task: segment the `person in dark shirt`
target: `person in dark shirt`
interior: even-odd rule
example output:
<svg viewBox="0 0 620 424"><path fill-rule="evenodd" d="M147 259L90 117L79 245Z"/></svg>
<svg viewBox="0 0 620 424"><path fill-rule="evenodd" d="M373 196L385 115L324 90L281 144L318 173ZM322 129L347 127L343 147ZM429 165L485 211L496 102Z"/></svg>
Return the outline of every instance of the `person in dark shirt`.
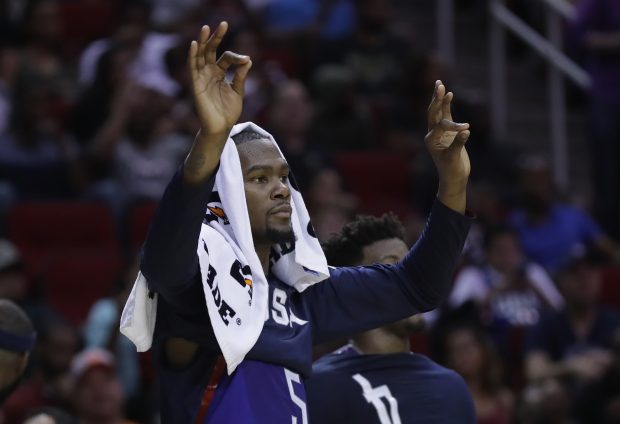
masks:
<svg viewBox="0 0 620 424"><path fill-rule="evenodd" d="M28 363L30 353L34 346L36 338L34 327L30 319L22 309L12 301L5 299L0 299L0 407L11 393L15 391L22 380L22 376Z"/></svg>
<svg viewBox="0 0 620 424"><path fill-rule="evenodd" d="M219 373L221 352L210 324L198 261L197 246L207 201L211 194L221 154L231 129L241 114L244 80L252 64L249 57L226 52L216 61L216 50L227 30L227 23L222 22L211 36L209 27L204 26L197 41L192 42L188 59L195 101L201 128L185 161L168 186L160 203L142 252L141 270L151 290L158 294L157 314L153 339L154 357L159 367L161 382L161 419L163 423L308 423L304 381L311 373L312 345L381 326L436 307L448 294L453 273L471 222L464 214L470 163L464 145L469 135L469 125L454 123L449 109L453 95L437 80L429 112L426 145L437 166L440 181L437 198L422 237L398 264L330 269L330 278L299 292L270 273L270 251L274 243L294 240L291 222L289 168L275 146L258 133L246 131L234 136L239 155L253 243L269 285L268 311L259 339L231 375ZM226 72L233 66L234 73L230 82L225 79Z"/></svg>
<svg viewBox="0 0 620 424"><path fill-rule="evenodd" d="M455 372L437 364L425 356L411 352L409 338L411 332L419 329L421 316L415 315L397 322L353 336L350 344L320 359L314 364L312 377L306 382L310 422L323 424L336 423L382 424L395 423L476 423L473 401L464 380ZM378 263L396 264L406 256L408 249L404 241L404 228L394 215L387 214L380 217L360 217L345 226L340 233L331 238L324 247L328 263L334 266L358 266Z"/></svg>
<svg viewBox="0 0 620 424"><path fill-rule="evenodd" d="M600 306L599 301L601 286L601 270L590 256L574 258L557 278L566 300L566 305L564 309L544 316L534 328L528 333L526 345L526 369L529 382L536 383L549 379L556 378L568 383L574 388L603 375L613 362L612 348L616 337L620 335L620 315L617 311Z"/></svg>

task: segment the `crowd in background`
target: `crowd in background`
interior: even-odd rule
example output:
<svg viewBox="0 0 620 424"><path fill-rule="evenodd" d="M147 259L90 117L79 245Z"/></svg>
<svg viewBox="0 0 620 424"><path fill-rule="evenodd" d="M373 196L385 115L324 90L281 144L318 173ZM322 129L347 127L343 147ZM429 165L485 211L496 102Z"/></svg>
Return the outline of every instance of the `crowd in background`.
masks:
<svg viewBox="0 0 620 424"><path fill-rule="evenodd" d="M202 25L227 20L231 28L224 49L250 55L254 64L247 81L242 121L251 120L271 131L288 161L306 201L319 239L325 239L358 213L378 214L392 209L406 225L408 242L415 242L436 192L435 173L423 143L426 127L426 110L436 78L450 86L451 76L459 70L444 66L429 47L419 43L407 21L416 11L406 1L372 0L0 0L0 236L0 297L14 300L28 312L39 335L23 384L3 406L0 423L20 423L35 411L45 410L59 422L109 423L154 422L157 414L157 379L147 353L138 355L130 342L118 333L118 318L139 267L139 247L155 204L185 156L200 125L194 112L185 61L188 47ZM473 171L468 202L477 215L450 298L440 310L427 314L427 331L413 336L412 350L425 353L462 375L473 395L480 423L620 423L620 315L618 311L620 286L620 215L618 204L618 134L620 86L608 80L620 80L620 11L603 20L596 8L611 1L584 0L575 24L567 28L567 38L593 74L593 100L587 103L592 115L593 202L590 207L572 205L554 188L549 159L542 155L520 155L518 145L508 150L491 137L485 107L456 91L453 114L459 122L471 122L472 136L468 145ZM535 2L514 2L532 23L540 19ZM463 8L480 8L483 0L461 2Z"/></svg>

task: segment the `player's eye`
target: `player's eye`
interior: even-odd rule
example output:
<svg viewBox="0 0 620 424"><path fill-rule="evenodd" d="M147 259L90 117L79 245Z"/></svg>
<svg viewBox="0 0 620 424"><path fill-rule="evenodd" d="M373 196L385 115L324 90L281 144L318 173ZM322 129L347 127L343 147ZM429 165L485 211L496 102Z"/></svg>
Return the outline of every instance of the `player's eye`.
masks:
<svg viewBox="0 0 620 424"><path fill-rule="evenodd" d="M267 178L268 177L260 175L262 176L256 176L251 178L252 183L253 182L260 183L265 183L267 182Z"/></svg>
<svg viewBox="0 0 620 424"><path fill-rule="evenodd" d="M286 184L287 183L289 179L288 175L284 175L286 176L281 176L280 179L281 182Z"/></svg>

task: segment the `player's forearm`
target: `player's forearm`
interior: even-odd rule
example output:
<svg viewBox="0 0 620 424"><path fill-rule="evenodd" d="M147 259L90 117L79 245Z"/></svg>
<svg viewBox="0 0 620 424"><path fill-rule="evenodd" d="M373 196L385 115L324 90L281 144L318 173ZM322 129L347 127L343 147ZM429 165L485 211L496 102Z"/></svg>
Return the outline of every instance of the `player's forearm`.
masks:
<svg viewBox="0 0 620 424"><path fill-rule="evenodd" d="M440 197L433 207L425 228L420 238L401 263L402 268L408 277L409 283L406 287L412 301L419 310L424 311L436 308L447 298L452 287L453 276L460 259L462 251L472 220L449 205L444 204Z"/></svg>
<svg viewBox="0 0 620 424"><path fill-rule="evenodd" d="M199 185L209 180L214 173L217 167L225 144L229 134L229 131L213 134L200 130L197 135L189 153L185 160L183 174L183 178L186 183L194 185Z"/></svg>
<svg viewBox="0 0 620 424"><path fill-rule="evenodd" d="M454 182L440 181L437 196L440 201L446 206L459 213L464 214L466 209L466 196L467 180L460 182Z"/></svg>
<svg viewBox="0 0 620 424"><path fill-rule="evenodd" d="M198 270L198 264L196 251L198 240L207 202L213 187L214 177L199 186L187 184L179 173L183 173L182 169L173 178L169 184L159 204L144 245L141 268L150 285L159 292L168 290L176 292L190 283Z"/></svg>

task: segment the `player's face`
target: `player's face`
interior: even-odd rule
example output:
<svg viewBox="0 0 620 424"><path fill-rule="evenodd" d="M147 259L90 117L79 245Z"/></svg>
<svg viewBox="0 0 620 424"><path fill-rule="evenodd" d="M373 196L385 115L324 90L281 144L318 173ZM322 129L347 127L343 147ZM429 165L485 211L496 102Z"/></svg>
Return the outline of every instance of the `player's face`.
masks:
<svg viewBox="0 0 620 424"><path fill-rule="evenodd" d="M363 248L362 253L362 265L379 264L394 264L402 260L408 252L407 245L401 240L397 238L392 238L375 242ZM420 315L415 315L385 327L386 330L396 333L402 336L408 336L411 332L424 328L424 318Z"/></svg>
<svg viewBox="0 0 620 424"><path fill-rule="evenodd" d="M401 240L397 238L390 238L392 239L379 240L363 248L362 253L362 264L367 265L379 263L384 264L395 264L404 258L408 251L406 244Z"/></svg>
<svg viewBox="0 0 620 424"><path fill-rule="evenodd" d="M289 167L275 146L268 140L251 140L237 146L241 164L247 205L254 243L294 242L294 237L291 222L290 190L288 185Z"/></svg>

